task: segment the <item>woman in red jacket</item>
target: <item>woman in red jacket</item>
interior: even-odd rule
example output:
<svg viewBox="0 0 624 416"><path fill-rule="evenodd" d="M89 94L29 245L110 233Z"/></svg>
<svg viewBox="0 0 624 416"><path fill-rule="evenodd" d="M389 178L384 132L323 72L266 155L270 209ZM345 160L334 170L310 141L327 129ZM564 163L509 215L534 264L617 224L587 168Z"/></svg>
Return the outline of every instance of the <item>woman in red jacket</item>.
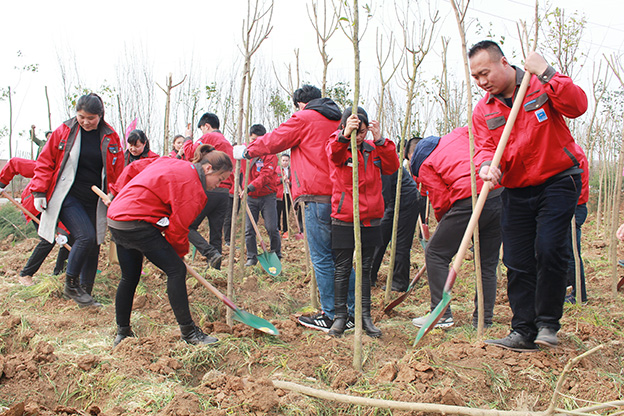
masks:
<svg viewBox="0 0 624 416"><path fill-rule="evenodd" d="M118 254L122 275L117 291L115 304L118 329L114 342L115 346L125 338L132 335L130 319L135 291L140 279L144 256L167 274L167 292L170 304L180 328L183 340L192 344L206 344L216 342L216 338L206 335L194 324L190 312L185 283L186 267L182 259L189 249L188 235L189 226L206 204L206 192L215 188L230 176L232 169L232 161L226 153L214 150L211 145L202 145L196 150L194 163L171 158L158 158L125 185L114 199L108 210L108 223L112 236L118 247Z"/></svg>
<svg viewBox="0 0 624 416"><path fill-rule="evenodd" d="M135 129L127 137L128 148L125 153L125 164L126 166L137 160L147 158L159 158L158 154L150 150L149 140L143 130Z"/></svg>
<svg viewBox="0 0 624 416"><path fill-rule="evenodd" d="M400 167L395 145L392 141L382 138L379 122L372 120L369 125L374 141L365 140L369 130L368 115L360 106L357 115L353 115L350 107L344 111L340 125L341 129L332 134L326 146L326 150L329 160L330 177L332 182L332 229L332 248L335 259L335 278L334 282L335 300L335 318L328 334L334 336L341 336L346 327L348 317L347 310L347 298L349 282L353 260L354 239L353 230L353 194L352 171L353 161L349 138L353 131L357 131L356 139L358 148L359 208L360 214L362 253L362 327L370 337L379 337L383 334L372 322L370 311L370 289L371 283L370 276L375 247L381 245L382 240L380 224L384 211L381 174L390 175Z"/></svg>
<svg viewBox="0 0 624 416"><path fill-rule="evenodd" d="M68 259L64 294L82 306L100 306L91 296L97 269L100 244L104 241L106 229L106 207L92 191L91 187L95 185L107 192L109 185L114 183L124 166L118 134L104 120L104 109L102 99L96 93L81 96L76 105L76 117L65 122L53 132L37 160L31 188L33 192L35 209L42 212L39 235L51 243L54 241L58 219L63 223L75 240Z"/></svg>

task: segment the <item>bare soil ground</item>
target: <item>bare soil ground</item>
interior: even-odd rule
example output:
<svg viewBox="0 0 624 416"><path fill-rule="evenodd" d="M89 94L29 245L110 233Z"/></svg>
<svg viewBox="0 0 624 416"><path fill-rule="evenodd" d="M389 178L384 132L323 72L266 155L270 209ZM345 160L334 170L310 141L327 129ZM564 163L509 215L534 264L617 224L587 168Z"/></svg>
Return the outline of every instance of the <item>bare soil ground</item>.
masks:
<svg viewBox="0 0 624 416"><path fill-rule="evenodd" d="M584 225L583 252L590 300L587 305L570 305L565 308L559 348L521 354L485 345L471 325L474 287L471 263L466 261L455 286L453 308L456 325L448 330L432 330L416 348L412 346L417 330L410 321L428 311L429 291L424 278L408 299L389 316L382 314L384 295L380 288L373 288L374 317L384 336L377 340L364 336L364 369L361 374L352 368L353 332L337 340L297 325L296 316L310 312L309 286L302 240L284 240L283 273L272 278L258 266L244 269L244 277L236 277L234 302L243 309L271 321L281 332L276 338L236 322L232 328L225 323L225 306L190 276L187 283L195 323L221 340L217 345L204 347L189 346L179 340L179 332L166 296L166 277L148 261L136 296L132 320L136 338L129 338L113 350L112 343L115 334L114 299L120 268L108 262L108 245L103 246L94 296L104 305L102 309L78 308L73 302L62 298L62 277L51 276L56 249L35 278L37 286L21 287L16 278L37 242L33 238L16 243L9 239L0 243L0 387L0 415L149 415L178 416L247 414L410 414L329 402L274 388L271 379L292 381L312 387L365 397L488 408L543 411L548 406L557 379L567 361L595 346L624 338L624 292L612 297L604 236L595 236L593 218ZM578 363L565 382L559 407L570 409L624 398L623 344L612 344ZM502 337L508 333L511 317L506 295L504 270L499 285L494 326L486 331L484 339ZM227 252L225 248L223 271L205 270L205 260L199 255L189 262L222 291L226 291ZM415 239L412 254L413 276L423 261L422 249ZM384 281L388 263L383 266L378 280Z"/></svg>

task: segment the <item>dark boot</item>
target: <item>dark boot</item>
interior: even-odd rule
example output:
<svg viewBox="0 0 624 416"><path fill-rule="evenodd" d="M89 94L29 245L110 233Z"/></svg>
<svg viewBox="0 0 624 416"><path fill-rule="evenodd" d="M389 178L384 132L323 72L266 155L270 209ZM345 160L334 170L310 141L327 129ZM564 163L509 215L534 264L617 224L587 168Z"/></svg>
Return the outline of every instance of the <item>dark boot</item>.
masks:
<svg viewBox="0 0 624 416"><path fill-rule="evenodd" d="M328 335L336 337L341 337L346 328L348 316L347 311L347 299L349 280L352 262L351 257L351 253L347 250L335 250L336 257L335 264L334 295L334 299L335 315L333 324L329 330Z"/></svg>
<svg viewBox="0 0 624 416"><path fill-rule="evenodd" d="M93 285L90 285L80 284L81 288L89 295L91 296L92 295Z"/></svg>
<svg viewBox="0 0 624 416"><path fill-rule="evenodd" d="M382 336L382 332L374 324L371 317L371 295L370 266L371 260L367 259L363 252L363 265L362 288L362 327L365 331L367 335L373 338L378 338Z"/></svg>
<svg viewBox="0 0 624 416"><path fill-rule="evenodd" d="M90 306L101 307L101 305L97 302L87 293L82 288L79 283L79 278L67 275L66 274L66 278L64 290L64 295L69 298L75 301L79 306L84 307Z"/></svg>
<svg viewBox="0 0 624 416"><path fill-rule="evenodd" d="M118 326L117 329L117 334L114 340L113 348L114 347L115 347L124 339L128 337L132 337L135 335L132 331L130 326Z"/></svg>
<svg viewBox="0 0 624 416"><path fill-rule="evenodd" d="M217 338L207 335L198 327L193 323L189 325L180 325L181 339L186 342L193 345L210 344L217 342L218 340Z"/></svg>

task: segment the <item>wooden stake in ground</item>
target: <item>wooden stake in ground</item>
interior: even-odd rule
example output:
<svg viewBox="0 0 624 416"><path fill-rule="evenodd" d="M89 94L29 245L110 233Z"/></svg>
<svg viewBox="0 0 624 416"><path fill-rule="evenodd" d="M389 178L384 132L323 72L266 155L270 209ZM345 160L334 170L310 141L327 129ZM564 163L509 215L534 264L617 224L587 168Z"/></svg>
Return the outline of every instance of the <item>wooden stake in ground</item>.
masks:
<svg viewBox="0 0 624 416"><path fill-rule="evenodd" d="M172 83L172 75L170 72L167 79L166 89L162 87L157 83L157 85L166 95L165 115L164 124L163 152L166 156L169 152L168 146L169 132L169 120L171 101L171 93L172 89L182 84L186 78L186 74L181 81L174 85Z"/></svg>

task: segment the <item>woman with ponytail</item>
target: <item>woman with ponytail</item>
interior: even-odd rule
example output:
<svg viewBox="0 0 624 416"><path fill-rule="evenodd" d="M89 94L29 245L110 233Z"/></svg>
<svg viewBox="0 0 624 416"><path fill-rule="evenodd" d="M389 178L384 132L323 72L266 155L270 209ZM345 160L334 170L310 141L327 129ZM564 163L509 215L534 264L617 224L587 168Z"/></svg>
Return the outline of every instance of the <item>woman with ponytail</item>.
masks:
<svg viewBox="0 0 624 416"><path fill-rule="evenodd" d="M127 177L127 184L117 184L121 190L110 205L108 212L108 225L117 247L122 276L117 291L115 305L118 331L114 342L115 346L125 338L133 335L130 325L130 318L135 291L141 276L142 265L144 256L167 275L167 294L176 320L180 327L182 340L192 344L206 344L217 342L216 338L206 335L194 323L190 313L185 281L186 269L183 259L189 248L188 235L190 225L205 205L207 200L206 192L215 188L224 180L228 178L233 168L231 160L227 154L216 150L211 145L202 145L197 148L193 162L170 158L157 158L133 178Z"/></svg>

